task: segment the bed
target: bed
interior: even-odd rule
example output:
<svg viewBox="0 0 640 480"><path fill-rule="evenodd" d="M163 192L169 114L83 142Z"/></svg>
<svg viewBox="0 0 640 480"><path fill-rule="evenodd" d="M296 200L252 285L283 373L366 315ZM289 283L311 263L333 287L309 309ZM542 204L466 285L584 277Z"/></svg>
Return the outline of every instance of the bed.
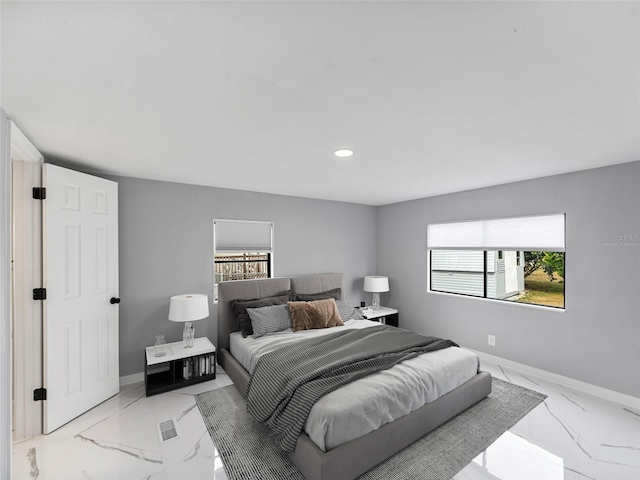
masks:
<svg viewBox="0 0 640 480"><path fill-rule="evenodd" d="M401 416L385 423L374 430L351 438L343 432L334 432L324 440L314 429L312 415L289 456L307 480L328 480L353 479L375 466L483 398L491 392L491 376L476 369L472 374L466 373L470 378L459 380L460 385ZM243 342L237 333L239 329L236 313L231 307L233 301L239 299L262 299L290 292L293 298L301 294L313 294L338 288L345 292L343 274L322 274L297 277L225 282L219 284L218 323L218 362L228 374L240 392L245 396L251 377L249 371L256 359L238 349ZM355 320L344 323L358 326L349 328L370 327ZM350 384L329 394L340 395L340 390L354 387ZM433 352L442 358L450 353ZM326 423L325 417L315 423ZM333 406L346 402L334 401ZM231 347L239 358L233 356ZM330 399L324 405L331 404ZM277 338L269 341L278 342Z"/></svg>

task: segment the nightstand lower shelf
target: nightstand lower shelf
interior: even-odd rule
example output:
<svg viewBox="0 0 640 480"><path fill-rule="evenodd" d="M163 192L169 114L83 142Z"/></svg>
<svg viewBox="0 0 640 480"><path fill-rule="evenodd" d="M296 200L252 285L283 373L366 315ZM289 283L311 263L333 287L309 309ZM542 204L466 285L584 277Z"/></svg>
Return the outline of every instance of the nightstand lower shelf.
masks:
<svg viewBox="0 0 640 480"><path fill-rule="evenodd" d="M145 353L145 390L147 397L195 384L211 380L216 378L216 349L207 338L197 338L192 348L185 349L182 342L169 343L163 347L167 353L159 358L154 355L158 347L147 347Z"/></svg>

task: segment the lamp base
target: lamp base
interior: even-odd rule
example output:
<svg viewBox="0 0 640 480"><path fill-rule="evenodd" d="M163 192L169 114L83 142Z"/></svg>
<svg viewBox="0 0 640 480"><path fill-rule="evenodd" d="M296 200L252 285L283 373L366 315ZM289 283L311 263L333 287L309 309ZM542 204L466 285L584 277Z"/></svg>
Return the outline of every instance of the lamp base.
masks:
<svg viewBox="0 0 640 480"><path fill-rule="evenodd" d="M192 348L194 344L195 337L195 333L194 322L189 321L185 323L183 332L183 336L184 348Z"/></svg>
<svg viewBox="0 0 640 480"><path fill-rule="evenodd" d="M379 310L380 308L380 295L378 292L374 292L373 294L372 305L373 310Z"/></svg>

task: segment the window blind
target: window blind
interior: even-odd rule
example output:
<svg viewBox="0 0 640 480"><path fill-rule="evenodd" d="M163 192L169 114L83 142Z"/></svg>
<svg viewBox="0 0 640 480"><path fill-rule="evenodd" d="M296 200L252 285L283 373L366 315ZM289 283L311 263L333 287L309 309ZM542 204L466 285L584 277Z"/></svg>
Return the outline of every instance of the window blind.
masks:
<svg viewBox="0 0 640 480"><path fill-rule="evenodd" d="M214 222L214 248L216 252L272 252L273 248L273 222L217 219Z"/></svg>
<svg viewBox="0 0 640 480"><path fill-rule="evenodd" d="M535 216L451 223L435 224L428 224L427 229L427 244L429 249L444 249L511 250L538 251L553 251L560 252L565 251L565 214Z"/></svg>

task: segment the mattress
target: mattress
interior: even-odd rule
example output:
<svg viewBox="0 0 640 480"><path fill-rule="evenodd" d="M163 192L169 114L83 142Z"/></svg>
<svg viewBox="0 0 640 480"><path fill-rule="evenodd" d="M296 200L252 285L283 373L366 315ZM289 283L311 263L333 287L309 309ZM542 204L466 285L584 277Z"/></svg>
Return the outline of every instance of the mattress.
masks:
<svg viewBox="0 0 640 480"><path fill-rule="evenodd" d="M411 412L456 388L475 376L479 369L479 358L473 353L458 347L450 347L407 360L389 369L373 374L344 386L320 399L311 410L303 430L322 451L327 451L370 432ZM349 320L344 326L298 332L294 333L290 330L266 335L256 339L251 337L243 338L238 331L230 335L230 352L250 374L261 355L280 347L302 339L325 335L344 328L376 328L381 324L366 320Z"/></svg>

